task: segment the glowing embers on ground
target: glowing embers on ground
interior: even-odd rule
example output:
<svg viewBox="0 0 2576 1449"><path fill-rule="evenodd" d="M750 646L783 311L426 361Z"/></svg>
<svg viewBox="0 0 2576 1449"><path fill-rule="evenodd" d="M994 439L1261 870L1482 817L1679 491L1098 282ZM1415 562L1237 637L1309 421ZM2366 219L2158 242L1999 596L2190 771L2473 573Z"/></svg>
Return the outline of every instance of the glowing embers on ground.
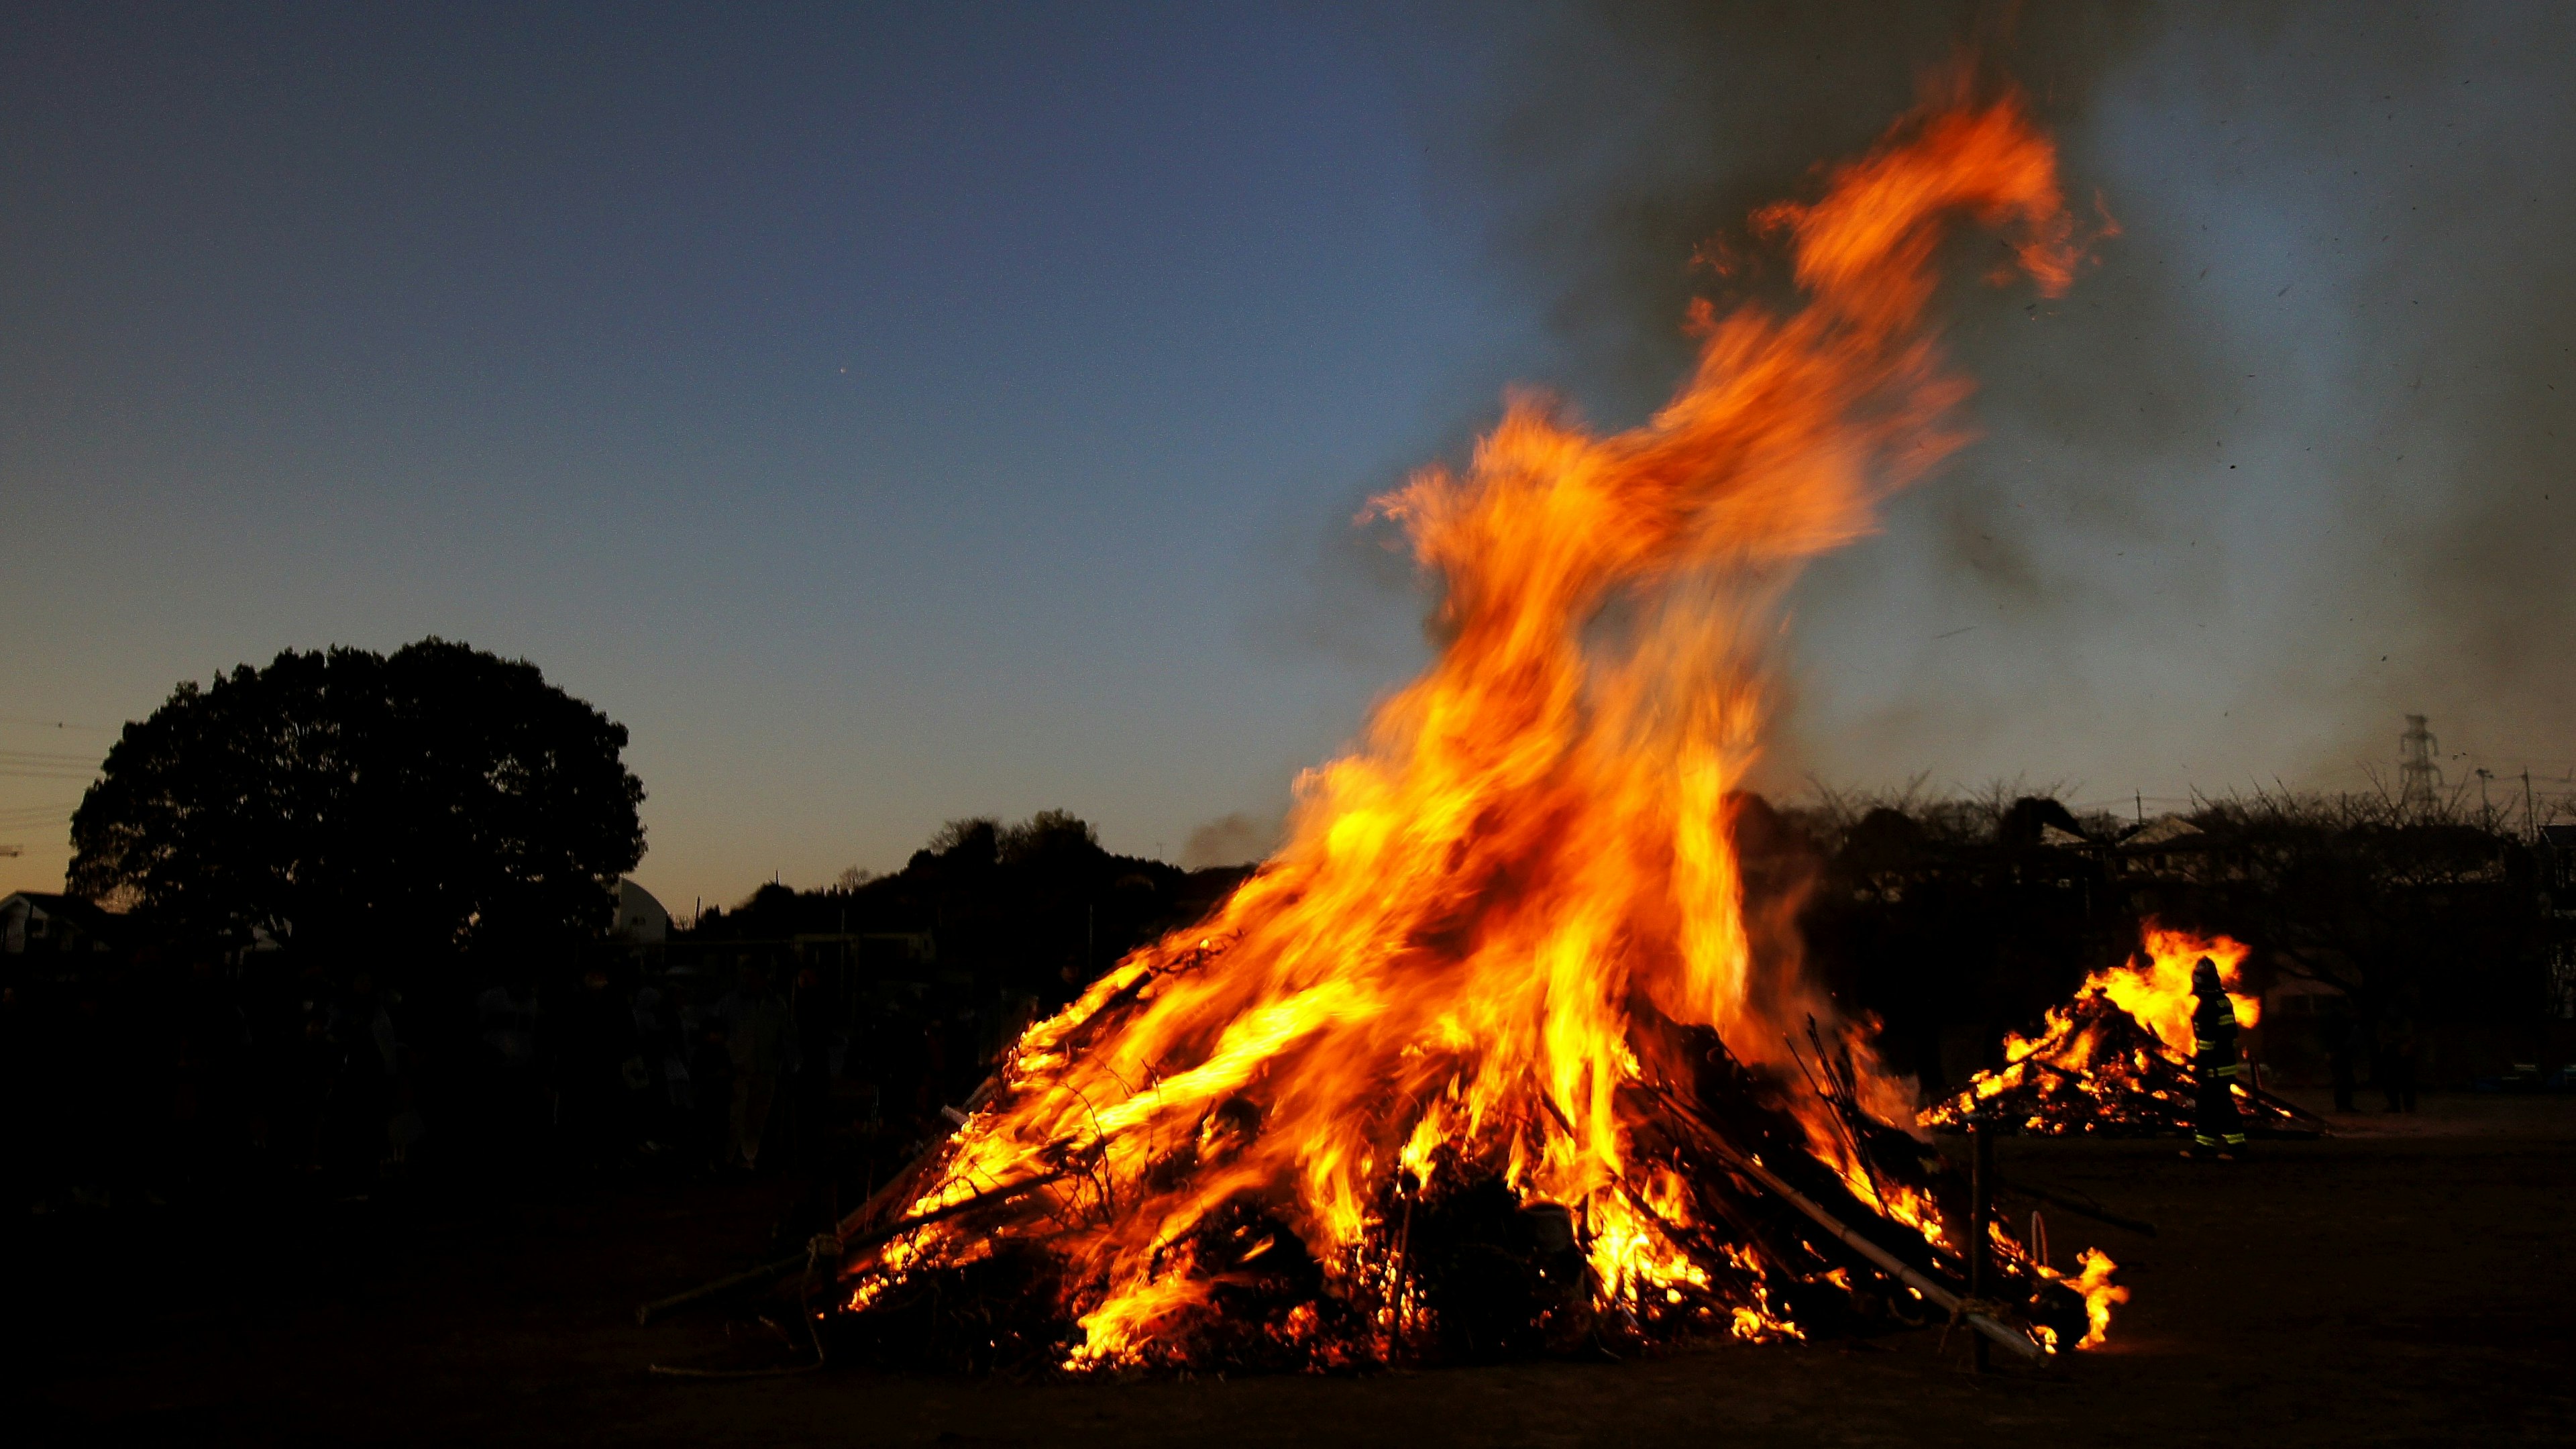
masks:
<svg viewBox="0 0 2576 1449"><path fill-rule="evenodd" d="M2037 1036L2006 1035L2005 1066L1975 1075L1966 1090L1920 1114L1924 1126L1957 1127L1972 1113L1983 1113L2017 1131L2043 1135L2160 1135L2188 1133L2194 1097L2191 975L2196 962L2208 957L2217 967L2241 1028L2257 1024L2261 1000L2236 992L2249 948L2225 935L2201 937L2146 922L2140 947L2127 964L2090 975L2070 1003L2050 1009ZM2296 1112L2245 1082L2231 1088L2250 1133L2313 1135Z"/></svg>
<svg viewBox="0 0 2576 1449"><path fill-rule="evenodd" d="M1799 306L1695 310L1699 364L1666 407L1641 428L1596 436L1537 398L1517 397L1462 473L1434 467L1378 503L1440 586L1438 658L1376 712L1358 749L1305 777L1286 845L1203 925L1140 950L1017 1043L993 1091L949 1142L845 1225L848 1328L892 1350L965 1363L1321 1367L1664 1341L1702 1333L1773 1339L1918 1318L1963 1290L1960 1184L1906 1131L1911 1097L1803 976L1784 904L1747 905L1731 832L1729 795L1752 761L1778 592L1801 561L1869 531L1879 502L1961 441L1945 418L1966 385L1943 371L1921 325L1942 231L1959 214L2001 230L2021 269L2054 294L2075 262L2050 145L2009 99L1930 106L1831 177L1820 200L1763 211L1757 229L1787 243ZM2004 1294L2038 1338L2088 1329L2084 1295L2007 1255ZM1827 1093L1796 1066L1787 1029L1811 1020L1833 1055Z"/></svg>

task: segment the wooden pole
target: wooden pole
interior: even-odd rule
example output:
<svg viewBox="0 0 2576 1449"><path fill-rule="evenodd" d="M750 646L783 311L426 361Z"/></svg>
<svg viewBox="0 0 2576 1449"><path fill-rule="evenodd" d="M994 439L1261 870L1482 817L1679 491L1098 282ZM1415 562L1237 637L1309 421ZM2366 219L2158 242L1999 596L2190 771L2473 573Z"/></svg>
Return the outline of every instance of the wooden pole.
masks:
<svg viewBox="0 0 2576 1449"><path fill-rule="evenodd" d="M817 1235L800 1254L720 1278L690 1290L638 1307L637 1322L641 1325L671 1309L745 1285L778 1278L823 1259L884 1243L920 1228L988 1206L1015 1200L1067 1176L1059 1170L910 1217L880 1228L844 1238L832 1233Z"/></svg>
<svg viewBox="0 0 2576 1449"><path fill-rule="evenodd" d="M1816 1223L1821 1229L1921 1295L1924 1301L1965 1321L1976 1332L2026 1360L2040 1361L2046 1352L2032 1337L1972 1305L1932 1278L1910 1266L1833 1216L1829 1211L1796 1190L1751 1154L1739 1150L1692 1108L1661 1086L1648 1086L1647 1091L1683 1119L1700 1127L1696 1142L1714 1152L1728 1166L1750 1178Z"/></svg>
<svg viewBox="0 0 2576 1449"><path fill-rule="evenodd" d="M918 1171L931 1163L953 1135L953 1131L931 1143L893 1175L885 1186L872 1193L862 1205L840 1219L834 1233L845 1241L887 1211L904 1206L897 1198L915 1187ZM960 1107L942 1107L942 1113L959 1125L989 1100L1001 1085L1002 1075L998 1071L983 1080Z"/></svg>
<svg viewBox="0 0 2576 1449"><path fill-rule="evenodd" d="M1971 1210L1966 1255L1969 1300L1981 1303L1988 1297L1988 1240L1992 1215L1993 1159L1993 1138L1989 1124L1982 1116L1971 1116L1968 1123L1973 1145L1971 1176ZM1980 1374L1990 1371L1989 1337L1981 1333L1973 1339L1974 1370Z"/></svg>
<svg viewBox="0 0 2576 1449"><path fill-rule="evenodd" d="M1991 1176L1992 1191L2019 1195L2069 1211L2094 1220L2148 1237L2157 1236L2157 1230L2152 1223L2114 1213L2093 1202L2082 1200L2023 1182L2006 1180L1998 1173Z"/></svg>
<svg viewBox="0 0 2576 1449"><path fill-rule="evenodd" d="M714 1280L678 1294L640 1306L636 1311L636 1323L647 1326L655 1317L672 1309L749 1284L779 1279L813 1261L810 1248L794 1255Z"/></svg>
<svg viewBox="0 0 2576 1449"><path fill-rule="evenodd" d="M1749 1155L1740 1153L1717 1138L1711 1142L1729 1163L1818 1224L1827 1233L1922 1295L1924 1299L1943 1311L1957 1314L1985 1339L1989 1339L2025 1359L2039 1360L2045 1351L2027 1335L1967 1303L1933 1279L1911 1267L1834 1217L1831 1213L1802 1194Z"/></svg>
<svg viewBox="0 0 2576 1449"><path fill-rule="evenodd" d="M897 1193L912 1185L905 1173L928 1162L949 1139L943 1137L916 1157L913 1162L859 1208L840 1219L832 1233L819 1236L800 1253L708 1282L692 1289L638 1307L635 1318L641 1326L669 1310L755 1282L773 1280L812 1262L819 1253L837 1254L854 1246L869 1246L952 1214L953 1210L928 1213L875 1233L862 1233L862 1225L892 1204ZM1001 1082L999 1073L987 1077L968 1098L962 1113L953 1108L943 1110L968 1116L990 1098ZM1016 1196L1038 1183L1031 1182L992 1196ZM1052 1174L1041 1181L1051 1181L1061 1174ZM833 1240L830 1248L824 1248L825 1240Z"/></svg>

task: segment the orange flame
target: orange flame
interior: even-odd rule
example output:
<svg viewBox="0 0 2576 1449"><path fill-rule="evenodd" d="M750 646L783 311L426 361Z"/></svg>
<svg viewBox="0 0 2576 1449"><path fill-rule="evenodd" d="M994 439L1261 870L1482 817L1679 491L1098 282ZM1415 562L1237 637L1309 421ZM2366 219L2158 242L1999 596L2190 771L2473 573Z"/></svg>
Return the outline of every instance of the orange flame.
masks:
<svg viewBox="0 0 2576 1449"><path fill-rule="evenodd" d="M2235 992L2251 948L2225 935L2202 936L2162 926L2150 918L2141 926L2142 949L2126 964L2091 973L2076 994L2077 1001L2099 995L2151 1032L2176 1054L2187 1058L2193 1051L2193 969L2202 958L2214 962L2240 1027L2252 1027L2260 1018L2260 998ZM2094 1046L2088 1034L2076 1031L2066 1007L2051 1008L2041 1034L2030 1039L2008 1032L2004 1043L2007 1063L2038 1056L2071 1070L2088 1067Z"/></svg>
<svg viewBox="0 0 2576 1449"><path fill-rule="evenodd" d="M2192 971L2201 958L2213 961L2240 1027L2252 1027L2260 1018L2260 997L2237 992L2251 948L2225 935L2204 936L2163 926L2151 919L2142 923L2140 949L2123 965L2091 973L2069 1002L2049 1009L2036 1035L2005 1034L2005 1067L1977 1074L1963 1092L1918 1114L1924 1125L1958 1125L1973 1113L2000 1114L2021 1130L2045 1134L2139 1131L2174 1127L2186 1111L2194 1087L2187 1071L2194 1053ZM2230 1084L2239 1109L2266 1123L2288 1122L2290 1112L2239 1082Z"/></svg>
<svg viewBox="0 0 2576 1449"><path fill-rule="evenodd" d="M2146 964L2115 968L2088 981L2177 1052L2187 1054L2192 1050L2194 1001L2191 978L2196 962L2205 958L2214 962L2240 1027L2252 1028L2260 1017L2260 998L2235 992L2251 948L2225 935L2204 937L2148 922L2142 934Z"/></svg>
<svg viewBox="0 0 2576 1449"><path fill-rule="evenodd" d="M1515 1193L1577 1211L1599 1294L1608 1302L1679 1299L1710 1276L1677 1243L1688 1203L1633 1154L1620 1092L1651 1073L1631 1024L1641 1009L1714 1031L1747 1067L1792 1075L1782 1030L1811 1015L1852 1046L1862 1101L1887 1121L1909 1120L1909 1099L1806 979L1780 923L1747 915L1727 804L1755 757L1773 601L1800 562L1871 531L1877 503L1964 441L1943 419L1966 392L1920 331L1938 239L1954 213L2006 229L2022 267L2053 296L2074 262L2050 146L2011 99L1923 111L1832 176L1821 200L1764 212L1764 227L1789 239L1805 305L1794 312L1695 310L1696 370L1645 426L1597 436L1539 397L1518 394L1462 472L1434 466L1375 503L1441 585L1438 659L1377 711L1355 751L1303 777L1286 845L1204 925L1139 950L1018 1043L994 1102L962 1127L911 1216L1044 1180L1044 1235L1083 1333L1074 1365L1145 1362L1211 1301L1189 1239L1230 1201L1256 1199L1344 1286L1389 1279L1381 1185L1467 1161L1500 1173ZM913 1266L958 1262L991 1246L942 1223L895 1241L864 1262L858 1304ZM1722 1311L1747 1338L1797 1334L1756 1292ZM1866 1189L1820 1105L1809 1103L1814 1153ZM1936 1210L1911 1199L1889 1208L1920 1227Z"/></svg>
<svg viewBox="0 0 2576 1449"><path fill-rule="evenodd" d="M2114 1307L2130 1301L2130 1290L2111 1281L2118 1265L2098 1248L2088 1246L2078 1254L2079 1274L2071 1278L2044 1264L2033 1264L2034 1270L2042 1278L2059 1282L2080 1295L2084 1300L2088 1329L2075 1345L2078 1350L2090 1350L2106 1342ZM2053 1353L2057 1348L2055 1331L2044 1327L2038 1330L2046 1347Z"/></svg>

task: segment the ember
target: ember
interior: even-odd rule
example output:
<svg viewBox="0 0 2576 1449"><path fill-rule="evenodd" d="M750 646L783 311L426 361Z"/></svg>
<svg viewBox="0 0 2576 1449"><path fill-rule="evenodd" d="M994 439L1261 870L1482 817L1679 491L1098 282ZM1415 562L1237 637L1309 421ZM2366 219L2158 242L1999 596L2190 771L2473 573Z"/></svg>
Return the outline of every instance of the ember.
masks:
<svg viewBox="0 0 2576 1449"><path fill-rule="evenodd" d="M1831 178L1821 200L1766 208L1756 228L1789 244L1800 308L1694 309L1698 369L1648 425L1599 437L1535 397L1517 397L1462 474L1434 467L1377 503L1443 585L1438 660L1376 713L1360 749L1306 776L1287 844L1206 923L1132 954L1061 1014L1030 1029L954 1137L844 1224L847 1326L882 1345L963 1363L1317 1368L1661 1342L1702 1334L1773 1340L1949 1316L2030 1353L2079 1331L2098 1342L2108 1260L2072 1287L1997 1228L2001 1262L1966 1304L1966 1184L1905 1130L1910 1094L1808 981L1784 915L1747 907L1731 835L1729 793L1753 762L1773 601L1799 562L1870 531L1877 502L1962 441L1943 419L1965 393L1920 331L1938 240L1954 212L2005 230L2021 268L2052 296L2069 283L2074 256L2051 148L2011 98L1928 106Z"/></svg>
<svg viewBox="0 0 2576 1449"><path fill-rule="evenodd" d="M1976 1075L1966 1090L1920 1114L1923 1125L1955 1128L1979 1112L2030 1134L2132 1136L2187 1134L2193 1100L2191 975L2194 964L2204 957L2215 963L2240 1025L2251 1027L2259 1019L2260 999L2235 992L2249 948L2226 936L2201 937L2146 922L2140 950L2126 965L2091 974L2070 1003L2050 1009L2037 1036L2006 1035L2006 1066ZM2310 1136L2300 1112L2241 1081L2230 1089L2252 1132Z"/></svg>

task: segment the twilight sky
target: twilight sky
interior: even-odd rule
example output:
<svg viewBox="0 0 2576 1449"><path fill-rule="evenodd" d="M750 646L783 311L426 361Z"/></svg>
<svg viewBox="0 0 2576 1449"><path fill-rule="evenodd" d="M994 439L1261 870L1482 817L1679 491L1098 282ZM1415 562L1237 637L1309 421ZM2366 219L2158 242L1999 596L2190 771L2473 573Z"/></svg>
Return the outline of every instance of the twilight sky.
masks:
<svg viewBox="0 0 2576 1449"><path fill-rule="evenodd" d="M1670 380L1690 243L1875 135L1974 16L1929 6L1875 29L1816 7L1282 7L1186 6L138 8L23 4L0 12L0 579L11 658L0 714L0 888L58 888L82 765L182 679L335 641L386 650L431 632L530 660L631 729L651 848L637 876L676 909L901 860L949 816L1072 808L1119 850L1177 856L1214 820L1276 817L1297 769L1326 757L1420 660L1420 591L1351 514L1413 465L1460 450L1514 380L1557 388L1607 426L1634 421ZM1987 438L1894 507L1884 535L1816 568L1798 594L1773 786L2027 779L2091 803L2268 784L2364 787L2410 709L2431 713L2454 779L2576 770L2576 564L2571 564L2576 126L2570 19L2545 7L2049 10L2003 49L2065 141L2068 179L2122 227L2062 303L1959 288L1949 335Z"/></svg>

